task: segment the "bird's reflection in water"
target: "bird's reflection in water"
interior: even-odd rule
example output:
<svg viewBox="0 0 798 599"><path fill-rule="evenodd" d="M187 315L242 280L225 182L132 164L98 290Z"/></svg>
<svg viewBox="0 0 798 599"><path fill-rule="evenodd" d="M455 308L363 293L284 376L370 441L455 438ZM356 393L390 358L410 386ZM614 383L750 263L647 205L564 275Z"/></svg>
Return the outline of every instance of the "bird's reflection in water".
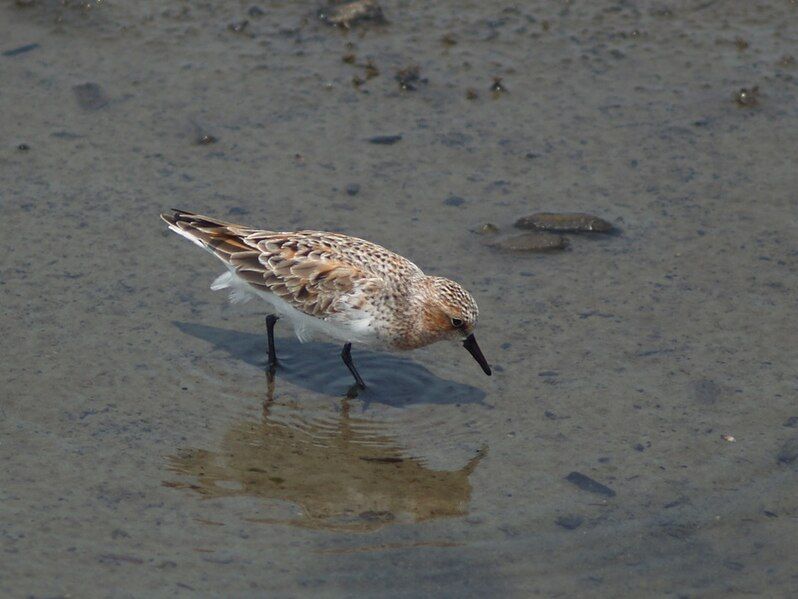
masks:
<svg viewBox="0 0 798 599"><path fill-rule="evenodd" d="M303 527L332 530L371 531L397 521L419 522L436 518L466 515L471 493L469 477L485 454L485 449L480 450L460 470L438 471L427 468L421 459L410 457L389 433L385 424L349 415L349 398L342 399L342 409L335 422L325 423L277 420L269 414L277 407L273 404L274 381L270 379L268 396L260 421L248 420L234 425L226 434L219 450L189 449L168 458L170 471L195 477L195 482L164 482L167 486L191 489L205 497L251 496L292 502L301 508L301 516L291 520L253 519L260 522L289 524Z"/></svg>

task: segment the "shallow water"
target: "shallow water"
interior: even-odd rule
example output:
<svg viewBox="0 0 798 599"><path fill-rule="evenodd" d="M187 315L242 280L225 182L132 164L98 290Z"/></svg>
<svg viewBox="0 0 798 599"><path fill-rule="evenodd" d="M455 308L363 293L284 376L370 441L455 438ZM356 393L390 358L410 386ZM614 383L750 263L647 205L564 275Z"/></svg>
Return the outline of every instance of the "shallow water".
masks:
<svg viewBox="0 0 798 599"><path fill-rule="evenodd" d="M798 421L795 318L798 271L795 150L798 142L798 3L779 0L763 2L573 3L381 2L389 23L336 30L317 21L313 3L264 2L262 16L247 16L251 3L35 2L0 5L0 223L1 379L0 435L0 592L6 596L315 595L453 596L790 595L798 594ZM223 296L207 288L219 270L213 259L166 230L156 214L173 206L263 227L333 229L376 241L468 286L481 306L478 339L496 372L488 379L461 347L438 345L398 357L356 349L352 355L371 388L354 398L335 344L297 344L278 322L278 349L284 364L271 383L264 372L265 330L259 306L227 307ZM614 222L617 236L570 236L569 250L549 254L503 253L473 231L492 221L508 236L517 217L540 211L591 212ZM417 91L401 91L393 75L411 64L421 67ZM584 489L565 479L578 471L615 492L613 496ZM758 85L756 106L739 106L733 94ZM492 77L501 77L507 92L493 97ZM238 34L227 26L244 18L250 23ZM401 134L391 146L368 139ZM368 59L380 74L366 81Z"/></svg>

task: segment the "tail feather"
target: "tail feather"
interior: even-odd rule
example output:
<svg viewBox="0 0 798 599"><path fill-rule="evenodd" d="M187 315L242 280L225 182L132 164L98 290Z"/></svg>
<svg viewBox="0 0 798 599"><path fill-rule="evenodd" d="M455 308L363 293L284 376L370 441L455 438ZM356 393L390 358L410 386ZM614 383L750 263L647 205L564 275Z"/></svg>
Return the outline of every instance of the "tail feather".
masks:
<svg viewBox="0 0 798 599"><path fill-rule="evenodd" d="M244 242L243 238L253 233L255 229L186 211L173 209L171 213L162 213L161 217L168 225L171 230L214 254L224 262L229 264L231 255L244 251L253 251L253 246Z"/></svg>

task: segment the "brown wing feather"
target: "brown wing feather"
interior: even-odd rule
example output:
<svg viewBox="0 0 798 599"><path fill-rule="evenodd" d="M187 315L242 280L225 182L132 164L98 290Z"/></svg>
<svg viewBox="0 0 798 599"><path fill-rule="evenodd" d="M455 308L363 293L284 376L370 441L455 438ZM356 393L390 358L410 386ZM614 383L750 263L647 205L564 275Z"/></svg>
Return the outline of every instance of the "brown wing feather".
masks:
<svg viewBox="0 0 798 599"><path fill-rule="evenodd" d="M369 242L336 234L311 231L284 233L259 230L183 211L160 215L173 229L200 242L220 259L231 266L239 277L257 289L273 293L304 313L319 317L327 317L353 306L351 297L346 296L358 288L368 287L373 289L381 285L377 272L369 272L356 264L358 256L341 249L341 241L346 240L349 246L355 241L354 251L367 251L388 257L397 255ZM415 271L421 272L415 265L403 259Z"/></svg>

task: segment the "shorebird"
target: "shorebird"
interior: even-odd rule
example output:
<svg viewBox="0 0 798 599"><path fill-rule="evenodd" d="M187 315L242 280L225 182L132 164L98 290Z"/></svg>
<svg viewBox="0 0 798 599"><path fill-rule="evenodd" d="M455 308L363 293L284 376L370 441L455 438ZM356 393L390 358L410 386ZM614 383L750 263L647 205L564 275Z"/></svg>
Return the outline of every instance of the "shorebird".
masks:
<svg viewBox="0 0 798 599"><path fill-rule="evenodd" d="M228 269L210 285L213 290L229 289L232 303L260 297L271 305L273 312L266 317L269 366L275 368L277 361L274 339L274 326L279 316L289 319L300 342L308 341L321 333L344 342L341 358L362 390L366 384L355 367L350 354L352 343L380 349L395 350L415 349L443 340L459 340L489 376L492 371L478 345L473 332L477 322L478 308L472 296L459 284L446 278L426 275L413 262L374 243L342 234L309 230L282 232L256 229L181 210L160 214L171 230L188 239L219 258Z"/></svg>

